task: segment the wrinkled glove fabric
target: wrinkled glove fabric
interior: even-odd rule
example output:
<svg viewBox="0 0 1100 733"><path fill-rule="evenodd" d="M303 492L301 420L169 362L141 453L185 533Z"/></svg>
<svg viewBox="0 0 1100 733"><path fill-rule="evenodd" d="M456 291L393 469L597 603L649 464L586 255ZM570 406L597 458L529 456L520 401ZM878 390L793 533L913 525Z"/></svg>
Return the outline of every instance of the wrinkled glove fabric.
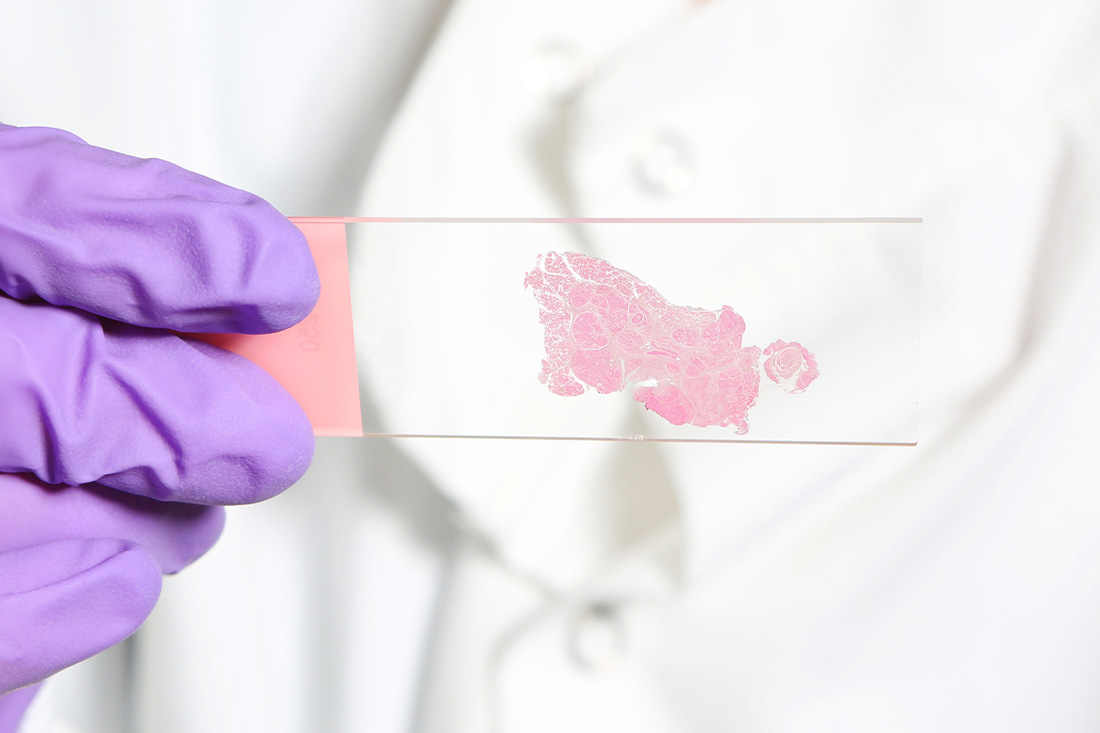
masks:
<svg viewBox="0 0 1100 733"><path fill-rule="evenodd" d="M309 314L318 296L317 274L305 242L299 231L264 200L158 160L142 160L91 146L68 133L48 128L16 128L0 124L0 733L13 729L34 692L30 685L127 637L144 621L157 599L163 573L174 573L203 554L217 540L225 520L221 506L265 500L290 486L304 473L313 455L313 433L301 409L271 377L245 359L174 332L264 333L288 328Z"/></svg>

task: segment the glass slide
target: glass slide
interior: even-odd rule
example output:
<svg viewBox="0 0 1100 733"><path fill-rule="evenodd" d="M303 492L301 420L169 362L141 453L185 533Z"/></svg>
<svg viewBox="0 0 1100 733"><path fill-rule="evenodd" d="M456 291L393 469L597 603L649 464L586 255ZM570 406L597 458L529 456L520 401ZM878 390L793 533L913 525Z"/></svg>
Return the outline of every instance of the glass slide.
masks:
<svg viewBox="0 0 1100 733"><path fill-rule="evenodd" d="M360 395L346 390L336 396L346 408L359 400L362 435L399 437L915 444L917 439L917 376L919 332L920 219L300 219L294 221L305 231L345 227L350 263L350 290Z"/></svg>

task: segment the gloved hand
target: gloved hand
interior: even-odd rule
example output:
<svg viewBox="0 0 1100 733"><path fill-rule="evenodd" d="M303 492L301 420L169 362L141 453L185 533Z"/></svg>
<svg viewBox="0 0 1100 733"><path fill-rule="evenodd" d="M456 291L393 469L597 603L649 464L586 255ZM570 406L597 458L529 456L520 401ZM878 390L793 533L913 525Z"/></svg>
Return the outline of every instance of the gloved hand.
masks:
<svg viewBox="0 0 1100 733"><path fill-rule="evenodd" d="M97 148L57 129L0 127L0 473L0 695L36 682L125 638L143 622L158 596L161 574L177 571L207 550L217 538L223 521L219 505L259 501L280 492L301 477L313 456L313 433L301 409L270 376L243 358L168 331L260 333L288 328L309 314L320 291L316 271L301 232L261 199L158 160L140 160ZM22 705L28 695L11 696L11 706ZM0 698L0 731L3 727L5 698Z"/></svg>
<svg viewBox="0 0 1100 733"><path fill-rule="evenodd" d="M109 647L133 633L152 609L160 590L161 573L174 573L207 551L220 534L225 517L222 508L158 501L92 485L79 487L49 485L24 475L0 475L0 689L9 690L31 683Z"/></svg>

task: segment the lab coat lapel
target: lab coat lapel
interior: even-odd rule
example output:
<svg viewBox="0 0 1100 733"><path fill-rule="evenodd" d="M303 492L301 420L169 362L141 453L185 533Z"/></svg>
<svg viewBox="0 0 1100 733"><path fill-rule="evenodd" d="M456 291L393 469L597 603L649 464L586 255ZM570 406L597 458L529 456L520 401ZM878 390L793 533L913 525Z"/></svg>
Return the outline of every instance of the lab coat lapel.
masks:
<svg viewBox="0 0 1100 733"><path fill-rule="evenodd" d="M596 78L577 102L569 171L581 215L666 216L924 216L920 442L929 446L952 439L946 433L973 395L1013 363L1032 264L1046 212L1046 192L1059 160L1056 132L1044 115L1005 96L980 105L967 101L989 92L958 61L974 57L966 38L941 38L940 29L873 3L847 2L846 7L725 2L709 4ZM769 537L789 531L830 503L885 486L925 455L924 449L787 445L669 447L666 454L683 513L688 576L699 577ZM664 157L677 159L691 180L685 190L664 189L645 158L654 138L664 142ZM1053 50L1027 39L1004 73L1032 78L1031 66ZM844 262L824 262L819 278L846 276ZM945 353L983 354L980 359L946 359ZM751 267L751 263L721 261L715 267Z"/></svg>

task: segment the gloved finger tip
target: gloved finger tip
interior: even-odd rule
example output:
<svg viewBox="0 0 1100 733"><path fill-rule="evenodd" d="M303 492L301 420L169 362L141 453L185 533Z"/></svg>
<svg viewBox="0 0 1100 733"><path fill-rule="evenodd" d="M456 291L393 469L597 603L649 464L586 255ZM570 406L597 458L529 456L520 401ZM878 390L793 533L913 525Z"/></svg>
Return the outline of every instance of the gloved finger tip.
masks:
<svg viewBox="0 0 1100 733"><path fill-rule="evenodd" d="M103 533L113 528L123 537L135 542L153 557L163 574L175 574L201 557L213 547L223 533L226 519L223 507L177 501L164 501L110 488L104 485L87 485L77 489L86 494L93 509L104 511L108 521L101 520L95 527Z"/></svg>
<svg viewBox="0 0 1100 733"><path fill-rule="evenodd" d="M315 450L315 439L311 425L303 413L296 417L283 420L277 427L277 431L261 437L261 442L252 461L256 469L253 474L253 482L234 496L233 504L250 504L268 500L288 490L302 478L311 465Z"/></svg>
<svg viewBox="0 0 1100 733"><path fill-rule="evenodd" d="M160 566L161 571L167 575L174 575L206 554L217 542L224 531L226 520L224 507L218 506L172 505L185 507L189 510L200 509L201 511L192 513L185 527L174 537L175 541L169 548L148 548L153 554Z"/></svg>
<svg viewBox="0 0 1100 733"><path fill-rule="evenodd" d="M311 465L316 445L312 424L303 409L290 393L272 378L257 367L251 393L255 410L251 418L252 431L245 444L248 464L251 468L245 490L238 495L233 503L254 503L272 498L288 489L302 477Z"/></svg>
<svg viewBox="0 0 1100 733"><path fill-rule="evenodd" d="M0 631L0 691L30 685L120 642L135 632L152 611L161 590L161 572L154 558L136 543L108 538L83 540L66 540L4 553L2 559L6 570L15 570L0 577L0 617L6 621Z"/></svg>
<svg viewBox="0 0 1100 733"><path fill-rule="evenodd" d="M262 233L257 235L258 243L253 246L255 264L247 287L242 290L246 302L250 300L256 304L254 322L247 326L252 333L269 333L287 329L307 318L315 306L320 296L320 283L318 271L306 238L300 229L261 199L262 212L257 228Z"/></svg>

